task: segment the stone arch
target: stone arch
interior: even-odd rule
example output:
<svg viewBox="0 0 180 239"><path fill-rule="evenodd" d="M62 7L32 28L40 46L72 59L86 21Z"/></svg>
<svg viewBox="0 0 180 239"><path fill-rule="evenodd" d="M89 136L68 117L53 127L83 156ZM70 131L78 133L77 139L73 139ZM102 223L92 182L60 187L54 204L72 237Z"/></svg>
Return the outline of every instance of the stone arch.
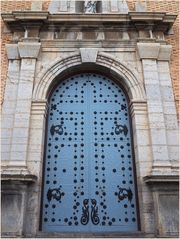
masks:
<svg viewBox="0 0 180 239"><path fill-rule="evenodd" d="M130 99L130 100L143 101L145 100L145 92L144 87L142 82L139 78L138 72L134 69L130 71L131 66L127 66L118 59L110 54L99 52L96 59L95 65L98 66L104 67L110 75L115 75L121 79L121 83L125 89ZM33 96L33 101L46 100L49 90L50 86L58 75L59 75L65 71L70 73L70 69L73 67L77 67L83 64L82 63L81 56L79 52L75 52L67 57L61 58L56 59L51 65L47 64L42 71L40 71L36 79L36 82L34 87Z"/></svg>

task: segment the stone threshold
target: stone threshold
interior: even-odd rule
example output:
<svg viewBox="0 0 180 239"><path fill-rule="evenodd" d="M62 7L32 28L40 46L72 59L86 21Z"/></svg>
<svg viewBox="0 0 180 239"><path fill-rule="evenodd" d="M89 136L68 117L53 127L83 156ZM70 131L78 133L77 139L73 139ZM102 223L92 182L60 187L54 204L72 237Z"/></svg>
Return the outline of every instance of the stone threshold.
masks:
<svg viewBox="0 0 180 239"><path fill-rule="evenodd" d="M75 233L51 233L39 232L38 234L37 232L36 238L150 238L152 237L153 239L153 234L145 234L141 232L123 233L111 232L103 233L99 232L95 233L83 233L79 232Z"/></svg>

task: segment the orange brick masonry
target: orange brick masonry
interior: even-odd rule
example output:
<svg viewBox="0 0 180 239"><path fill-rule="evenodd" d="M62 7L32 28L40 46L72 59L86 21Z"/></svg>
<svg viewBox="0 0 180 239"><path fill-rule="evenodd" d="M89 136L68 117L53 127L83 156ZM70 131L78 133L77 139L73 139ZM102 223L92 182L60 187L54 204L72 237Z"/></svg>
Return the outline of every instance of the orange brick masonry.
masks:
<svg viewBox="0 0 180 239"><path fill-rule="evenodd" d="M173 26L174 34L166 37L167 42L172 45L173 49L170 64L172 81L177 111L179 113L179 16L178 16ZM0 101L3 102L4 92L7 74L8 63L5 48L5 44L12 42L12 34L8 31L1 18L1 80L1 96ZM147 10L151 12L164 12L174 14L179 14L179 0L142 0L142 2L146 2L147 6ZM13 1L5 0L1 0L1 12L8 12L24 10L31 10L31 0L19 0ZM127 0L130 11L135 11L135 4L136 0ZM43 0L43 10L48 10L49 1Z"/></svg>

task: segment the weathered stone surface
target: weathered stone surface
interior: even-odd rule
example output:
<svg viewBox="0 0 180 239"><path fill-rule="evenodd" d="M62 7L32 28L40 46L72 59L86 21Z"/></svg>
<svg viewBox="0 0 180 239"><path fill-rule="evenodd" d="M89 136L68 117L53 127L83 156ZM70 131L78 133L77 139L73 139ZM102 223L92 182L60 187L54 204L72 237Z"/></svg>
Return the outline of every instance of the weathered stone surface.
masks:
<svg viewBox="0 0 180 239"><path fill-rule="evenodd" d="M20 236L22 235L23 227L23 222L25 205L26 205L25 199L25 195L26 185L24 185L16 181L12 182L12 183L8 181L2 183L2 199L1 197L2 203L2 209L1 213L3 220L2 219L2 224L1 231L2 229L2 234L10 236Z"/></svg>
<svg viewBox="0 0 180 239"><path fill-rule="evenodd" d="M37 58L40 50L41 44L42 43L32 43L26 42L28 43L20 42L18 44L19 53L21 58Z"/></svg>
<svg viewBox="0 0 180 239"><path fill-rule="evenodd" d="M68 1L66 0L61 1L63 0L59 1L60 6L60 10L59 8L60 12L67 12L68 8Z"/></svg>
<svg viewBox="0 0 180 239"><path fill-rule="evenodd" d="M111 0L110 2L111 8L111 12L118 12L118 1L116 0Z"/></svg>
<svg viewBox="0 0 180 239"><path fill-rule="evenodd" d="M34 11L41 11L42 9L42 1L40 0L35 0L31 2L31 10Z"/></svg>
<svg viewBox="0 0 180 239"><path fill-rule="evenodd" d="M18 46L17 44L6 44L6 48L7 56L9 60L19 59L19 55Z"/></svg>
<svg viewBox="0 0 180 239"><path fill-rule="evenodd" d="M137 47L140 59L157 59L159 54L160 46L160 44L158 43L137 43Z"/></svg>
<svg viewBox="0 0 180 239"><path fill-rule="evenodd" d="M138 12L146 12L147 11L147 7L145 2L143 3L142 4L141 0L137 0L139 1L136 1L135 6L135 11Z"/></svg>
<svg viewBox="0 0 180 239"><path fill-rule="evenodd" d="M119 7L119 12L125 14L126 12L127 14L129 10L128 5L126 1L127 0L120 0L118 1Z"/></svg>
<svg viewBox="0 0 180 239"><path fill-rule="evenodd" d="M110 1L102 1L102 8L103 12L121 13L125 14L128 13L129 10L128 5L126 1L127 0L112 0Z"/></svg>
<svg viewBox="0 0 180 239"><path fill-rule="evenodd" d="M172 48L172 46L170 45L161 45L160 48L158 58L158 60L163 61L169 61L170 59Z"/></svg>
<svg viewBox="0 0 180 239"><path fill-rule="evenodd" d="M14 194L14 195L11 193L8 194L2 193L2 199L1 197L2 203L2 211L1 211L3 219L1 229L2 229L2 233L16 233L20 235L22 230L22 216L23 216L21 212L22 202L22 195L20 194Z"/></svg>
<svg viewBox="0 0 180 239"><path fill-rule="evenodd" d="M110 11L110 3L107 1L102 1L102 13L106 13Z"/></svg>
<svg viewBox="0 0 180 239"><path fill-rule="evenodd" d="M163 236L177 235L179 228L179 216L178 212L179 212L178 208L179 202L178 195L173 195L165 194L163 195L159 195L159 212L158 221L159 225L158 230L160 235Z"/></svg>
<svg viewBox="0 0 180 239"><path fill-rule="evenodd" d="M89 62L94 62L95 64L96 60L98 51L98 49L94 48L80 48L80 51L82 63Z"/></svg>
<svg viewBox="0 0 180 239"><path fill-rule="evenodd" d="M51 0L49 4L48 10L50 14L53 14L59 12L60 8L60 1L58 0Z"/></svg>

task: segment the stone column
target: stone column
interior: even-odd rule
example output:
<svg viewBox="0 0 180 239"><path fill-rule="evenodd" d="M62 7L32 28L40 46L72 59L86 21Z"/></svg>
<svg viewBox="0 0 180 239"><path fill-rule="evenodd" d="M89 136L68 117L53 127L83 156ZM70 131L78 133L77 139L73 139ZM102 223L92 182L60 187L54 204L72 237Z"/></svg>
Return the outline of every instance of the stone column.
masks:
<svg viewBox="0 0 180 239"><path fill-rule="evenodd" d="M172 173L171 171L172 167L170 156L170 152L168 146L168 139L167 135L168 133L167 129L167 125L164 112L164 104L168 105L167 104L165 99L167 95L167 89L163 89L162 84L162 78L159 73L159 66L163 64L156 60L161 60L166 61L166 66L170 55L169 46L162 46L158 43L137 43L138 52L141 59L143 68L144 80L146 90L147 98L148 114L150 135L153 159L152 171L151 174L158 175L164 174L168 175ZM173 88L171 84L169 86L169 90ZM177 142L174 143L177 144Z"/></svg>
<svg viewBox="0 0 180 239"><path fill-rule="evenodd" d="M4 102L2 108L2 116L1 121L2 119L1 141L2 145L1 152L2 166L7 167L10 159L11 144L12 134L13 129L14 115L16 110L16 106L17 94L19 80L20 64L20 59L18 49L18 45L16 44L6 44L7 57L9 62L7 76L5 92L4 98Z"/></svg>
<svg viewBox="0 0 180 239"><path fill-rule="evenodd" d="M14 115L14 121L12 137L12 142L11 149L9 166L16 167L18 170L26 168L27 152L29 133L30 114L31 106L32 94L34 78L36 62L40 48L41 43L19 42L18 46L20 57L22 58L21 63L20 75L18 88L17 92L17 96L16 111Z"/></svg>

